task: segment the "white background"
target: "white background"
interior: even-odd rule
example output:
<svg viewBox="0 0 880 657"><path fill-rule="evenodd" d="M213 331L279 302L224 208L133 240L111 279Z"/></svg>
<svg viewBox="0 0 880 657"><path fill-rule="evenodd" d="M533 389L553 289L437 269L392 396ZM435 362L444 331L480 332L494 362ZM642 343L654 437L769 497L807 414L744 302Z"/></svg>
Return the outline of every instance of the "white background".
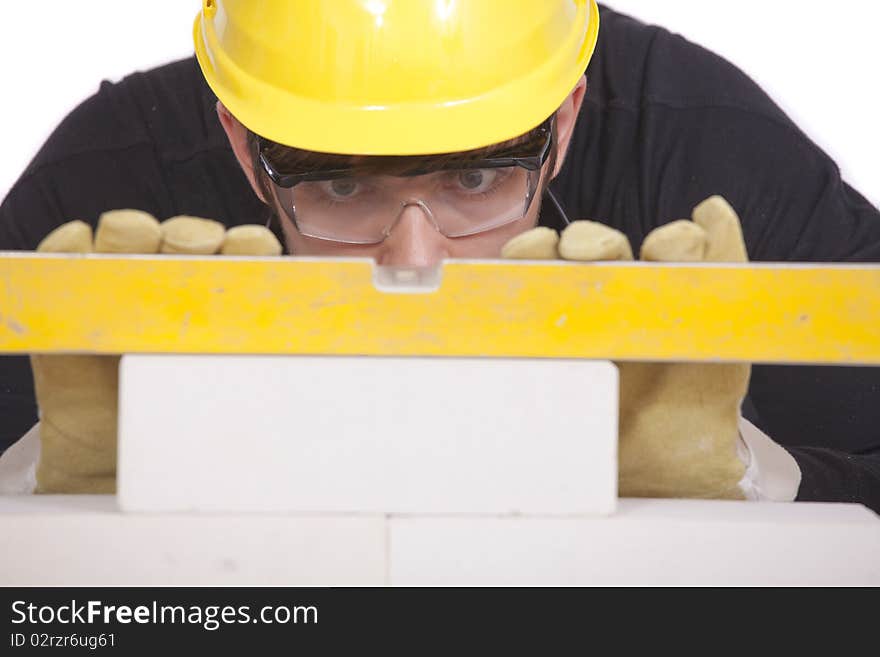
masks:
<svg viewBox="0 0 880 657"><path fill-rule="evenodd" d="M652 23L660 24L726 57L752 76L814 140L839 163L845 178L876 205L880 205L880 169L874 160L880 150L880 4L863 0L820 1L816 0L746 0L734 3L701 0L612 0L610 6ZM102 79L115 80L136 69L145 69L192 54L191 24L200 6L199 0L152 0L148 3L95 0L24 2L5 2L0 29L0 57L3 87L0 102L4 145L0 159L0 193L3 197L56 124L84 98L94 93Z"/></svg>

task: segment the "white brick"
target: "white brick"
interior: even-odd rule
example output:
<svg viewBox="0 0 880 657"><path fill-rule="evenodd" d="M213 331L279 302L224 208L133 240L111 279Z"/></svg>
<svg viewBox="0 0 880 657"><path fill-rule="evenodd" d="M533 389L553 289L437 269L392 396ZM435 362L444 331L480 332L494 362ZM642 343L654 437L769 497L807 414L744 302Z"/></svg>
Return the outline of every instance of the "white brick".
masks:
<svg viewBox="0 0 880 657"><path fill-rule="evenodd" d="M610 362L432 358L266 357L216 356L125 356L121 371L119 494L122 509L145 511L270 511L399 513L610 513L616 504L617 371Z"/></svg>
<svg viewBox="0 0 880 657"><path fill-rule="evenodd" d="M668 585L793 585L797 586L880 585L880 518L861 506L648 500L621 500L616 516L604 518L391 518L391 585Z"/></svg>
<svg viewBox="0 0 880 657"><path fill-rule="evenodd" d="M309 517L290 515L155 515L123 514L117 510L113 496L25 496L0 498L0 586L302 586L383 585L386 580L386 521L384 517Z"/></svg>

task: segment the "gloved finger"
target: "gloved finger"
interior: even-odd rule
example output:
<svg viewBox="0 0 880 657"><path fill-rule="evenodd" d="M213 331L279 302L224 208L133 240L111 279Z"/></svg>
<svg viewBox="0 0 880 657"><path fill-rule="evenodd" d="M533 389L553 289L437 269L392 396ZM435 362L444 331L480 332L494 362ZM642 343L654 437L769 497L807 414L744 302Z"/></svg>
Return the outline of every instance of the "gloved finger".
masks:
<svg viewBox="0 0 880 657"><path fill-rule="evenodd" d="M623 233L601 223L590 221L575 221L564 230L560 238L559 251L562 258L575 261L626 261L633 260L633 252L628 239Z"/></svg>
<svg viewBox="0 0 880 657"><path fill-rule="evenodd" d="M737 214L727 201L722 196L714 196L699 204L693 212L693 221L704 229L708 236L708 247L705 256L705 260L711 262L748 262L748 256L740 220Z"/></svg>
<svg viewBox="0 0 880 657"><path fill-rule="evenodd" d="M189 216L177 216L164 221L161 225L162 240L161 253L166 254L197 255L210 255L218 253L223 243L226 231L224 225L217 221Z"/></svg>
<svg viewBox="0 0 880 657"><path fill-rule="evenodd" d="M91 253L93 246L93 233L90 225L82 221L71 221L58 227L43 239L37 247L37 252L50 253Z"/></svg>
<svg viewBox="0 0 880 657"><path fill-rule="evenodd" d="M652 231L643 242L640 255L641 260L659 262L700 262L704 260L708 245L708 235L703 229L692 221L680 220L660 227Z"/></svg>
<svg viewBox="0 0 880 657"><path fill-rule="evenodd" d="M95 235L94 249L97 253L111 253L152 254L158 253L162 237L159 222L149 213L137 210L117 210L103 213L99 218L98 226Z"/></svg>
<svg viewBox="0 0 880 657"><path fill-rule="evenodd" d="M282 252L282 246L273 233L266 226L256 225L242 225L229 229L226 233L221 249L221 254L226 255L279 256Z"/></svg>
<svg viewBox="0 0 880 657"><path fill-rule="evenodd" d="M507 259L534 260L551 260L559 258L557 249L559 237L556 231L546 227L537 227L513 238L504 245L500 257Z"/></svg>

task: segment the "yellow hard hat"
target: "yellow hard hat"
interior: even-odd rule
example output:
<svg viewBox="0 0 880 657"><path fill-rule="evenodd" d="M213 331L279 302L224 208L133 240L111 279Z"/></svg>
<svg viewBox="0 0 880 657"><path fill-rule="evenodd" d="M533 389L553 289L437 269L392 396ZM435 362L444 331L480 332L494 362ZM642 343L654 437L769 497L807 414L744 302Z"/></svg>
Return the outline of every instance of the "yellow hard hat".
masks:
<svg viewBox="0 0 880 657"><path fill-rule="evenodd" d="M206 80L222 103L250 130L278 143L318 152L367 155L424 155L470 150L511 139L539 125L559 107L585 71L595 49L600 17L595 0L205 0L194 27L195 52Z"/></svg>

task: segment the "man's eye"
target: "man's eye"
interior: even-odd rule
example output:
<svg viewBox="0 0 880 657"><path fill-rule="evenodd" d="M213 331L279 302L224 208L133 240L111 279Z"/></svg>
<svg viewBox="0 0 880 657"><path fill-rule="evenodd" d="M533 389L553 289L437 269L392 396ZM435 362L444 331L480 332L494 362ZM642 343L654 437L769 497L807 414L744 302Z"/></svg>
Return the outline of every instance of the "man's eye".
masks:
<svg viewBox="0 0 880 657"><path fill-rule="evenodd" d="M458 185L463 189L470 192L480 192L485 191L490 188L495 179L495 172L490 169L480 169L478 170L470 170L458 172L457 181Z"/></svg>
<svg viewBox="0 0 880 657"><path fill-rule="evenodd" d="M348 179L340 179L330 181L324 184L325 190L331 197L342 199L352 197L358 190L359 186L356 181Z"/></svg>

